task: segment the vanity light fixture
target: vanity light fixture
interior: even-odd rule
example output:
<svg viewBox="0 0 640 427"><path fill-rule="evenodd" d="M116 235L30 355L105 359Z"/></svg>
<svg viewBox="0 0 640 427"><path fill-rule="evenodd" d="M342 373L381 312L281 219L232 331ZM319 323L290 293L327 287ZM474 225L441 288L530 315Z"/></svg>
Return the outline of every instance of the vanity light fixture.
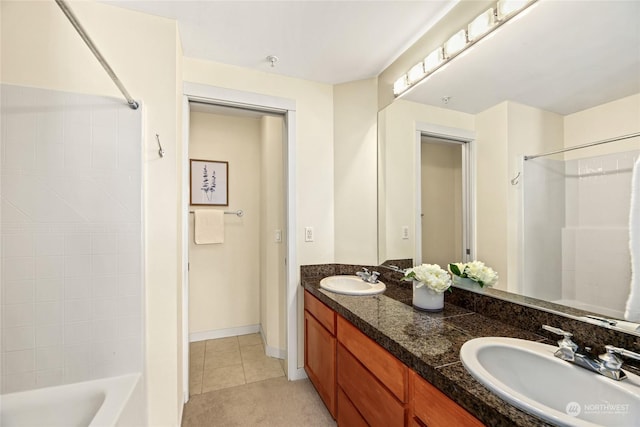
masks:
<svg viewBox="0 0 640 427"><path fill-rule="evenodd" d="M496 16L492 7L474 19L468 26L467 33L469 42L472 42L480 38L490 31L495 24L496 20Z"/></svg>
<svg viewBox="0 0 640 427"><path fill-rule="evenodd" d="M405 74L395 81L393 86L394 94L400 94L406 91L410 86L408 82L408 78L407 74Z"/></svg>
<svg viewBox="0 0 640 427"><path fill-rule="evenodd" d="M420 62L412 67L407 74L408 82L409 84L413 84L422 79L426 74L423 62Z"/></svg>
<svg viewBox="0 0 640 427"><path fill-rule="evenodd" d="M524 9L531 0L500 0L497 4L497 17L499 20L503 20L511 15L516 14L520 11Z"/></svg>
<svg viewBox="0 0 640 427"><path fill-rule="evenodd" d="M444 60L444 53L442 47L438 47L438 48L429 54L423 61L424 65L425 73L429 73L435 69L440 66L440 65Z"/></svg>
<svg viewBox="0 0 640 427"><path fill-rule="evenodd" d="M393 89L394 96L398 97L414 87L465 50L469 48L539 0L499 0L494 7L487 10L472 20L465 28L458 31L443 44L428 55L423 61L416 64L406 73L401 76L394 82Z"/></svg>
<svg viewBox="0 0 640 427"><path fill-rule="evenodd" d="M452 36L445 42L444 47L444 54L446 59L452 58L456 54L461 51L466 47L467 41L467 33L464 29L459 31Z"/></svg>

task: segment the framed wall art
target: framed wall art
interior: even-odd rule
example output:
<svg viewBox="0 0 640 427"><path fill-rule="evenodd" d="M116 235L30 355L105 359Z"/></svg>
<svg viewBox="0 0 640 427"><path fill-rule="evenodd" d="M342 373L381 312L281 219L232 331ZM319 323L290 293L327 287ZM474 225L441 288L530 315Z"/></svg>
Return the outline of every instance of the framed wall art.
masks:
<svg viewBox="0 0 640 427"><path fill-rule="evenodd" d="M219 161L192 159L190 161L190 205L228 206L228 161Z"/></svg>

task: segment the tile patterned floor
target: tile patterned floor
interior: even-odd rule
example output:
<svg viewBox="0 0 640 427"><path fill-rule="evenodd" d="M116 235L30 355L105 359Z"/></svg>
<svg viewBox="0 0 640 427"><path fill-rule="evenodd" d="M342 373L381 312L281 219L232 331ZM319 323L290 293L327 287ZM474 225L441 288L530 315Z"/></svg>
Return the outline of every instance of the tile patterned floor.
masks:
<svg viewBox="0 0 640 427"><path fill-rule="evenodd" d="M206 393L212 391L284 376L284 372L281 360L266 356L260 333L230 337L190 343L190 396Z"/></svg>

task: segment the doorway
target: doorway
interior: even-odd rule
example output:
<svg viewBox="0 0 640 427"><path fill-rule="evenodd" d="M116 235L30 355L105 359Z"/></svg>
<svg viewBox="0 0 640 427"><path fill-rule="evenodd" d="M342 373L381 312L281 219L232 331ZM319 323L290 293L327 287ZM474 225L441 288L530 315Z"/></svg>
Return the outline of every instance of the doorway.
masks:
<svg viewBox="0 0 640 427"><path fill-rule="evenodd" d="M283 359L284 372L291 379L303 378L297 367L297 334L295 305L290 302L296 298L292 267L295 263L295 231L289 218L295 218L294 181L291 162L295 139L295 103L287 100L195 84L185 83L185 95L183 105L183 198L183 250L182 303L183 383L185 403L189 395L189 341L201 341L248 334L258 334L262 339L268 355ZM204 153L205 160L228 161L229 185L228 206L214 207L229 213L224 216L225 242L206 249L217 253L199 260L199 266L210 264L209 272L195 274L193 262L194 250L203 251L193 246L193 210L213 207L190 206L190 158L196 158ZM190 307L190 277L197 277L201 289L210 286L207 298L217 301L216 315L209 316L206 309ZM218 130L208 138L206 134L197 137L199 146L190 153L190 125L195 121L217 123ZM247 141L247 135L235 137L228 132L234 127L241 134L251 133L261 141L253 144ZM197 330L191 330L189 325L198 323ZM253 229L253 237L247 234L249 228ZM243 216L234 215L242 209Z"/></svg>
<svg viewBox="0 0 640 427"><path fill-rule="evenodd" d="M475 252L474 241L474 201L472 172L473 136L464 131L449 129L444 134L441 128L436 132L423 129L417 131L417 186L416 257L416 263L437 264L444 268L451 262L467 262L472 260Z"/></svg>
<svg viewBox="0 0 640 427"><path fill-rule="evenodd" d="M462 144L448 142L441 139L423 135L421 145L421 170L422 190L421 195L422 245L422 258L423 262L445 266L450 262L459 260L462 253L462 233L463 229L462 214Z"/></svg>

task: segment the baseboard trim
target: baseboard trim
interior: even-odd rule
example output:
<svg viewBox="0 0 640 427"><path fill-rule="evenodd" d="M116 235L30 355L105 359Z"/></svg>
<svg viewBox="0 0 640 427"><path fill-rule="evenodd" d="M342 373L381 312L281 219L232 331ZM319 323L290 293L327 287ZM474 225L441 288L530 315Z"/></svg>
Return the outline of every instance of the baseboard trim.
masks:
<svg viewBox="0 0 640 427"><path fill-rule="evenodd" d="M292 372L288 379L291 381L302 380L308 378L308 377L304 369L305 368L298 368Z"/></svg>
<svg viewBox="0 0 640 427"><path fill-rule="evenodd" d="M286 357L286 352L285 350L269 346L265 344L265 352L267 356L274 358L281 359L285 359Z"/></svg>
<svg viewBox="0 0 640 427"><path fill-rule="evenodd" d="M275 347L270 347L272 346L267 345L267 341L262 327L260 324L260 333L265 350L265 354L270 357L281 359L286 359L286 350Z"/></svg>
<svg viewBox="0 0 640 427"><path fill-rule="evenodd" d="M192 342L205 341L203 340L215 339L248 334L256 333L260 332L260 325L256 324L257 325L251 325L239 327L215 330L196 332L189 334L189 341Z"/></svg>

